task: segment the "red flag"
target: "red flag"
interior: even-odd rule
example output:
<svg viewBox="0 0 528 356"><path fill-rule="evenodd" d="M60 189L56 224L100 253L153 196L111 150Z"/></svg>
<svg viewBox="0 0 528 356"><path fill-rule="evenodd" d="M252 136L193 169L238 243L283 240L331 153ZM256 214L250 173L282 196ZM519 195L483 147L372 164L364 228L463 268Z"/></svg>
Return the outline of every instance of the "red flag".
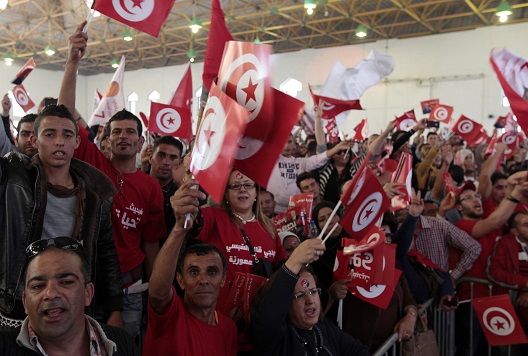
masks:
<svg viewBox="0 0 528 356"><path fill-rule="evenodd" d="M209 33L204 60L202 79L205 88L209 91L213 81L218 75L224 49L226 42L233 40L233 38L226 25L223 12L219 0L212 0L212 6L211 21L209 29Z"/></svg>
<svg viewBox="0 0 528 356"><path fill-rule="evenodd" d="M175 0L111 0L96 0L92 7L95 10L113 19L150 35L154 37L158 37L161 27L166 20L175 2Z"/></svg>
<svg viewBox="0 0 528 356"><path fill-rule="evenodd" d="M432 100L420 101L423 113L424 114L430 113L434 107L435 105L439 104L439 99L430 99Z"/></svg>
<svg viewBox="0 0 528 356"><path fill-rule="evenodd" d="M478 140L481 135L480 130L483 126L468 118L463 115L458 119L451 130L457 134L470 145L474 142Z"/></svg>
<svg viewBox="0 0 528 356"><path fill-rule="evenodd" d="M528 343L526 336L515 312L508 295L498 295L496 296L472 299L472 304L477 314L480 323L489 345L494 346Z"/></svg>
<svg viewBox="0 0 528 356"><path fill-rule="evenodd" d="M355 132L353 139L354 140L362 141L367 139L368 137L368 124L367 119L364 119L354 128Z"/></svg>
<svg viewBox="0 0 528 356"><path fill-rule="evenodd" d="M490 57L491 64L498 78L505 95L508 99L512 110L515 115L520 126L526 132L528 129L528 60L504 49L499 51L493 50Z"/></svg>
<svg viewBox="0 0 528 356"><path fill-rule="evenodd" d="M400 160L398 164L398 168L393 173L391 177L391 182L401 183L405 184L405 187L400 187L397 189L401 191L406 194L402 196L398 195L394 196L391 200L391 204L390 211L393 212L399 210L404 209L408 207L411 200L412 192L412 155L408 153L402 153Z"/></svg>
<svg viewBox="0 0 528 356"><path fill-rule="evenodd" d="M148 129L149 125L149 121L145 113L141 112L139 112L139 115L145 127Z"/></svg>
<svg viewBox="0 0 528 356"><path fill-rule="evenodd" d="M495 128L505 128L508 126L515 127L517 124L512 113L510 111L507 115L503 116L499 116L497 120L494 125Z"/></svg>
<svg viewBox="0 0 528 356"><path fill-rule="evenodd" d="M232 159L237 149L237 145L245 129L250 113L222 92L217 86L213 85L204 111L203 118L197 136L190 164L190 170L203 188L216 202L220 203L224 192L233 163Z"/></svg>
<svg viewBox="0 0 528 356"><path fill-rule="evenodd" d="M383 309L387 308L389 304L393 294L399 278L402 272L398 269L394 269L394 279L390 285L377 285L371 286L368 290L365 288L359 286L355 286L350 283L348 284L349 290L356 297L366 302L376 306Z"/></svg>
<svg viewBox="0 0 528 356"><path fill-rule="evenodd" d="M517 145L519 140L519 136L516 131L511 130L507 130L498 140L499 140L504 143L507 147L505 151L504 150L504 155L506 158L510 158L513 156L514 150Z"/></svg>
<svg viewBox="0 0 528 356"><path fill-rule="evenodd" d="M267 45L244 42L229 41L226 45L218 76L218 85L222 91L252 113L244 136L264 140L272 128L274 103L274 96L272 88L271 65L270 56L272 52L272 47Z"/></svg>
<svg viewBox="0 0 528 356"><path fill-rule="evenodd" d="M26 114L31 108L36 107L34 103L29 96L29 95L22 84L18 85L16 85L13 89L13 94L16 101L22 108Z"/></svg>
<svg viewBox="0 0 528 356"><path fill-rule="evenodd" d="M20 70L16 75L16 78L11 82L16 85L20 85L36 66L36 65L32 56L28 61Z"/></svg>
<svg viewBox="0 0 528 356"><path fill-rule="evenodd" d="M430 114L429 119L430 120L436 121L444 123L449 123L451 116L453 112L453 108L454 107L441 104L436 104L433 108Z"/></svg>
<svg viewBox="0 0 528 356"><path fill-rule="evenodd" d="M482 127L481 127L478 134L477 138L471 143L468 145L473 146L478 146L482 144L489 143L491 139L487 134L486 130Z"/></svg>
<svg viewBox="0 0 528 356"><path fill-rule="evenodd" d="M444 184L445 184L448 191L448 192L452 192L455 193L455 185L452 178L451 174L447 172L444 172L443 174Z"/></svg>
<svg viewBox="0 0 528 356"><path fill-rule="evenodd" d="M390 201L379 182L367 165L362 164L352 181L349 188L341 198L344 208L343 218L339 222L352 238L362 238L366 232L373 226L378 219L386 211L390 204Z"/></svg>
<svg viewBox="0 0 528 356"><path fill-rule="evenodd" d="M328 139L329 143L334 143L338 142L339 138L339 131L336 120L335 118L330 118L332 119L327 120L325 127L327 131Z"/></svg>
<svg viewBox="0 0 528 356"><path fill-rule="evenodd" d="M273 89L275 106L272 116L273 120L271 124L272 130L264 140L260 140L245 136L238 143L238 148L235 155L235 160L234 167L241 172L252 179L261 186L266 187L270 176L284 145L290 136L292 128L302 115L304 103L278 90Z"/></svg>
<svg viewBox="0 0 528 356"><path fill-rule="evenodd" d="M192 109L193 93L192 78L191 63L189 62L187 67L181 80L169 104L169 105L174 106L180 108L184 108L188 113L190 119L189 132L186 134L189 139L192 135Z"/></svg>
<svg viewBox="0 0 528 356"><path fill-rule="evenodd" d="M291 231L295 233L298 227L303 227L302 217L303 211L303 206L295 206L286 210L285 212L278 214L271 219L274 224L277 232L282 232Z"/></svg>
<svg viewBox="0 0 528 356"><path fill-rule="evenodd" d="M411 110L406 112L401 116L400 117L396 117L396 122L397 128L398 130L407 131L411 128L417 123L416 116L415 117L414 109Z"/></svg>
<svg viewBox="0 0 528 356"><path fill-rule="evenodd" d="M191 124L190 119L190 114L187 109L159 103L151 102L150 113L150 117L148 121L148 130L166 136L170 136L179 137L186 140L190 138L190 128Z"/></svg>
<svg viewBox="0 0 528 356"><path fill-rule="evenodd" d="M310 93L316 106L320 100L324 101L324 104L322 112L322 118L327 120L335 117L339 114L346 111L353 110L363 110L360 104L360 100L343 100L332 98L327 97L314 94L310 86L309 87Z"/></svg>

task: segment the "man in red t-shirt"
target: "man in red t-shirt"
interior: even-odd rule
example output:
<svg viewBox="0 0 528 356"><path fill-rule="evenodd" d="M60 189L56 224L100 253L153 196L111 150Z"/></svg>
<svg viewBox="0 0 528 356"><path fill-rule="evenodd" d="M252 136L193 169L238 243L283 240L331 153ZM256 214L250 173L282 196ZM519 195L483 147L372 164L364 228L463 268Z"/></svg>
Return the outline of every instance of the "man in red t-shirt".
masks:
<svg viewBox="0 0 528 356"><path fill-rule="evenodd" d="M149 287L148 315L149 321L144 341L144 354L151 354L154 349L157 355L208 355L233 356L237 354L238 332L233 320L215 310L218 296L226 280L227 261L221 251L211 244L194 244L180 255L181 247L191 223L185 228L183 227L187 212L195 216L198 212L198 207L190 204L185 207L181 215L176 216L176 223L155 261ZM172 284L176 272L177 282L184 291L183 301L176 293ZM188 191L196 198L204 199L205 195L197 189ZM181 186L185 189L196 183L196 181L188 181Z"/></svg>

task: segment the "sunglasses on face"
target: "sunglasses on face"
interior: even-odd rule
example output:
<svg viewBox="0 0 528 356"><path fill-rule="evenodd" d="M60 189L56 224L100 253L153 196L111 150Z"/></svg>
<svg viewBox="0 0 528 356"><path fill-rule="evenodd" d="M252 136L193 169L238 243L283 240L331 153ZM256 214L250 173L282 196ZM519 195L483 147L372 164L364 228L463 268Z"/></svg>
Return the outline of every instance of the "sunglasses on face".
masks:
<svg viewBox="0 0 528 356"><path fill-rule="evenodd" d="M58 238L45 239L36 241L30 244L26 249L26 256L30 259L48 248L53 246L63 250L78 251L84 256L82 249L82 242L73 239L68 237L56 237Z"/></svg>

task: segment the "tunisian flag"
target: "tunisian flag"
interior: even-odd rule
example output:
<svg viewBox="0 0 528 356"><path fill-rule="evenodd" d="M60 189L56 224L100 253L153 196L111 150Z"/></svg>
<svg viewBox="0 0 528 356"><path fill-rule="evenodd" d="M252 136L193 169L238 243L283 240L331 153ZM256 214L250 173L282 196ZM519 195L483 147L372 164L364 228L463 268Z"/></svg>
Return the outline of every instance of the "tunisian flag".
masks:
<svg viewBox="0 0 528 356"><path fill-rule="evenodd" d="M96 0L91 8L113 19L150 35L154 37L158 37L161 27L166 20L176 0Z"/></svg>
<svg viewBox="0 0 528 356"><path fill-rule="evenodd" d="M483 331L489 344L493 346L528 343L528 341L509 298L509 296L504 294L495 296L473 299L472 304L476 312Z"/></svg>
<svg viewBox="0 0 528 356"><path fill-rule="evenodd" d="M190 138L192 135L192 105L193 93L192 78L191 63L189 62L187 67L181 80L169 104L169 105L183 109L186 111L189 118L190 125L188 127L189 131L184 137ZM183 136L178 136L183 138Z"/></svg>
<svg viewBox="0 0 528 356"><path fill-rule="evenodd" d="M180 108L175 106L162 104L161 103L151 102L150 113L150 117L148 121L148 129L149 131L158 133L165 136L170 136L179 137L186 140L190 138L189 134L191 125L189 111L185 108Z"/></svg>
<svg viewBox="0 0 528 356"><path fill-rule="evenodd" d="M363 119L354 129L355 133L354 137L352 139L354 140L363 141L367 139L368 135L368 124L367 119Z"/></svg>
<svg viewBox="0 0 528 356"><path fill-rule="evenodd" d="M400 187L396 189L406 194L401 196L399 195L394 196L391 200L391 206L390 211L393 212L399 210L404 209L408 207L411 200L412 190L412 155L408 153L403 153L400 158L397 169L393 173L391 177L391 182L401 183L405 184L405 187Z"/></svg>
<svg viewBox="0 0 528 356"><path fill-rule="evenodd" d="M498 78L504 92L509 101L512 110L515 115L520 126L526 133L528 130L528 60L504 49L502 50L493 50L490 57L491 64Z"/></svg>
<svg viewBox="0 0 528 356"><path fill-rule="evenodd" d="M428 119L431 120L440 122L448 124L451 119L451 116L454 110L452 106L445 105L441 104L436 104L433 108Z"/></svg>
<svg viewBox="0 0 528 356"><path fill-rule="evenodd" d="M353 110L363 110L360 104L360 100L343 100L332 98L327 97L314 94L310 86L309 87L310 93L315 105L317 105L321 99L324 103L322 113L322 118L327 120L335 117L341 113L346 111Z"/></svg>
<svg viewBox="0 0 528 356"><path fill-rule="evenodd" d="M413 108L412 110L405 112L402 116L398 117L396 117L396 121L397 129L403 131L407 131L414 126L417 122L414 110Z"/></svg>
<svg viewBox="0 0 528 356"><path fill-rule="evenodd" d="M107 123L114 114L125 108L125 101L123 88L125 64L125 57L122 55L119 66L116 70L110 84L96 109L92 114L89 120L89 126Z"/></svg>
<svg viewBox="0 0 528 356"><path fill-rule="evenodd" d="M16 101L22 108L26 113L32 108L36 106L29 96L25 88L21 83L20 85L16 85L13 89L13 94Z"/></svg>
<svg viewBox="0 0 528 356"><path fill-rule="evenodd" d="M480 130L483 126L468 118L463 115L461 115L459 119L455 123L451 130L457 134L470 145L477 141L481 135Z"/></svg>
<svg viewBox="0 0 528 356"><path fill-rule="evenodd" d="M217 203L221 202L233 163L232 158L237 149L237 145L245 130L250 113L221 91L214 83L205 107L202 121L198 131L195 144L190 163L190 170L203 188Z"/></svg>
<svg viewBox="0 0 528 356"><path fill-rule="evenodd" d="M36 66L36 65L32 56L16 75L15 79L12 82L13 84L18 85L22 84L22 83Z"/></svg>
<svg viewBox="0 0 528 356"><path fill-rule="evenodd" d="M202 78L203 84L207 91L209 91L213 81L218 75L224 49L226 42L234 40L226 25L223 12L219 0L212 0L212 7L211 20L208 38L204 60L204 64Z"/></svg>

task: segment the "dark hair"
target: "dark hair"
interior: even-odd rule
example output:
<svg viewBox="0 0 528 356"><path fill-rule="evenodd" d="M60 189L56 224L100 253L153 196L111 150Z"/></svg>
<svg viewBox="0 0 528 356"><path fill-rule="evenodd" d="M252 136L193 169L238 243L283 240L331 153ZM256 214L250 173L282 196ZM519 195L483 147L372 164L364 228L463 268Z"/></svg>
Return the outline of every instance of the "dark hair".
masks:
<svg viewBox="0 0 528 356"><path fill-rule="evenodd" d="M451 164L448 170L448 171L451 175L452 179L458 184L460 184L464 179L464 172L463 168L457 165Z"/></svg>
<svg viewBox="0 0 528 356"><path fill-rule="evenodd" d="M273 201L275 201L275 197L274 194L267 190L263 188L261 188L259 194L265 193L269 194Z"/></svg>
<svg viewBox="0 0 528 356"><path fill-rule="evenodd" d="M34 257L38 256L52 249L63 252L68 254L77 256L81 262L81 272L83 276L84 280L85 286L91 282L90 266L82 250L68 250L59 248L53 245L51 245L41 252L29 259L26 265L26 273L27 275L27 270L32 260L34 260ZM82 248L82 246L79 247Z"/></svg>
<svg viewBox="0 0 528 356"><path fill-rule="evenodd" d="M528 215L528 211L522 210L523 211L518 211L512 214L508 220L507 224L510 229L515 228L516 228L516 224L515 220L518 215Z"/></svg>
<svg viewBox="0 0 528 356"><path fill-rule="evenodd" d="M500 172L495 172L491 175L490 179L493 186L498 180L504 179L507 179L508 177Z"/></svg>
<svg viewBox="0 0 528 356"><path fill-rule="evenodd" d="M336 204L333 203L328 201L322 201L314 207L312 213L312 218L315 222L318 232L322 231L321 230L318 223L318 217L319 213L322 208L328 208L332 210L335 208ZM339 211L335 214L340 217L340 211Z"/></svg>
<svg viewBox="0 0 528 356"><path fill-rule="evenodd" d="M182 158L181 156L183 152L183 146L182 142L174 137L170 136L163 136L154 141L153 148L153 153L160 146L158 145L165 144L170 145L175 147L179 150L180 158Z"/></svg>
<svg viewBox="0 0 528 356"><path fill-rule="evenodd" d="M176 272L183 276L183 267L185 259L188 255L193 254L199 256L203 256L208 254L215 253L219 255L221 259L222 263L223 271L223 275L225 275L227 270L227 261L224 255L216 246L211 244L200 243L192 245L183 251L180 255L177 265Z"/></svg>
<svg viewBox="0 0 528 356"><path fill-rule="evenodd" d="M317 146L317 142L315 141L310 141L307 146L307 150L308 152L313 151L315 151Z"/></svg>
<svg viewBox="0 0 528 356"><path fill-rule="evenodd" d="M73 124L75 128L75 136L78 136L79 129L77 124L73 116L69 111L65 105L61 104L57 105L49 105L44 108L41 112L37 114L34 125L34 132L36 137L38 137L38 129L43 119L44 119L50 116L53 116L70 120Z"/></svg>
<svg viewBox="0 0 528 356"><path fill-rule="evenodd" d="M433 131L429 132L427 135L427 139L428 138L432 135L434 135L438 136L439 135L435 132L431 132Z"/></svg>
<svg viewBox="0 0 528 356"><path fill-rule="evenodd" d="M406 134L406 131L402 131L401 130L394 132L391 136L391 140L392 142L396 142L399 138L405 134Z"/></svg>
<svg viewBox="0 0 528 356"><path fill-rule="evenodd" d="M302 181L309 179L313 179L318 183L319 183L319 179L318 178L314 173L310 172L302 172L296 179L296 184L299 189L302 190L300 185Z"/></svg>
<svg viewBox="0 0 528 356"><path fill-rule="evenodd" d="M433 204L437 206L438 207L439 205L436 201L432 200L424 200L424 204Z"/></svg>
<svg viewBox="0 0 528 356"><path fill-rule="evenodd" d="M17 138L19 137L21 129L22 124L25 123L31 123L35 122L36 118L37 118L37 114L28 114L24 116L23 116L18 123L17 128Z"/></svg>
<svg viewBox="0 0 528 356"><path fill-rule="evenodd" d="M141 137L142 133L142 123L140 119L137 116L130 112L125 109L124 109L111 116L113 117L109 120L108 125L109 131L111 131L111 123L115 121L131 120L135 120L137 124L138 136Z"/></svg>

